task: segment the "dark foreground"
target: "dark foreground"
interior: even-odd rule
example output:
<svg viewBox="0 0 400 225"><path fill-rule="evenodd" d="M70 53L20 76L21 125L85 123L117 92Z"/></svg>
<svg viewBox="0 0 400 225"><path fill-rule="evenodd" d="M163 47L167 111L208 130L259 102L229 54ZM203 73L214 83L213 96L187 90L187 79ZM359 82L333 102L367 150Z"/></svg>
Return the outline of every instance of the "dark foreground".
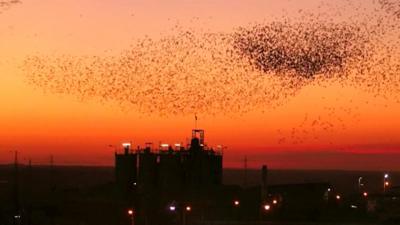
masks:
<svg viewBox="0 0 400 225"><path fill-rule="evenodd" d="M10 224L65 225L95 224L100 225L132 224L127 211L129 207L124 202L124 198L114 184L114 167L81 167L19 166L17 177L13 166L0 166L0 225L6 225ZM222 212L225 216L223 220L211 216L207 218L208 214L213 215L207 209L200 212L193 205L190 211L178 211L178 204L176 211L170 211L167 205L164 212L154 211L154 218L150 218L146 221L134 221L138 224L199 224L222 225L227 224L254 225L315 225L324 224L328 225L387 224L400 224L400 212L399 201L394 194L383 198L379 194L381 190L382 172L326 171L318 171L270 170L269 175L269 182L271 186L285 184L319 183L328 182L335 188L332 198L326 205L327 208L313 211L305 211L299 215L292 211L272 210L264 213L253 208L244 200L236 207L234 203L236 196L231 199L225 199L226 203ZM233 191L237 186L251 194L260 182L260 172L256 170L245 171L224 169L224 183ZM369 193L368 199L360 197L358 191L358 179L361 175L364 180L365 186ZM20 221L13 218L16 207L22 208L25 219ZM368 211L369 200L381 205L372 212ZM391 173L392 186L396 186L395 180L400 181L400 173ZM305 201L300 204L307 208L310 202ZM341 200L335 199L335 195L341 195ZM209 195L208 198L218 198L218 196Z"/></svg>

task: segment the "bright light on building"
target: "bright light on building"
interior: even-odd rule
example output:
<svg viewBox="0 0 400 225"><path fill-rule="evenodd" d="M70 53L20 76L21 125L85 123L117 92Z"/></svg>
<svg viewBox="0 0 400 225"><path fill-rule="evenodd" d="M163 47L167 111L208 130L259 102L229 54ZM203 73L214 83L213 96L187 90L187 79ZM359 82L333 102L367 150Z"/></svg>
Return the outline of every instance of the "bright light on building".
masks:
<svg viewBox="0 0 400 225"><path fill-rule="evenodd" d="M131 143L127 143L129 142L125 143L122 143L122 145L124 148L132 146L131 145Z"/></svg>
<svg viewBox="0 0 400 225"><path fill-rule="evenodd" d="M177 143L173 145L176 147L181 147L181 144Z"/></svg>
<svg viewBox="0 0 400 225"><path fill-rule="evenodd" d="M191 207L189 206L187 206L186 209L186 211L191 211Z"/></svg>
<svg viewBox="0 0 400 225"><path fill-rule="evenodd" d="M133 213L134 213L132 209L129 209L128 211L128 215L133 215Z"/></svg>
<svg viewBox="0 0 400 225"><path fill-rule="evenodd" d="M339 200L341 199L341 196L340 195L336 195L336 199Z"/></svg>
<svg viewBox="0 0 400 225"><path fill-rule="evenodd" d="M331 188L328 188L327 191L330 192L331 190Z"/></svg>
<svg viewBox="0 0 400 225"><path fill-rule="evenodd" d="M389 178L389 174L385 173L387 174L384 174L384 178L387 179Z"/></svg>
<svg viewBox="0 0 400 225"><path fill-rule="evenodd" d="M363 192L363 196L366 197L368 196L368 193L367 192Z"/></svg>
<svg viewBox="0 0 400 225"><path fill-rule="evenodd" d="M235 200L234 203L235 206L239 206L240 204L241 203L237 200Z"/></svg>
<svg viewBox="0 0 400 225"><path fill-rule="evenodd" d="M389 186L389 182L387 180L385 183L385 186Z"/></svg>
<svg viewBox="0 0 400 225"><path fill-rule="evenodd" d="M273 204L277 204L278 202L275 198L273 201Z"/></svg>
<svg viewBox="0 0 400 225"><path fill-rule="evenodd" d="M169 147L169 144L164 144L166 143L159 145L164 148Z"/></svg>
<svg viewBox="0 0 400 225"><path fill-rule="evenodd" d="M267 204L265 206L264 204L264 208L267 212L268 211L271 209L271 206Z"/></svg>
<svg viewBox="0 0 400 225"><path fill-rule="evenodd" d="M170 206L169 209L171 211L175 211L176 209L176 207L174 206Z"/></svg>
<svg viewBox="0 0 400 225"><path fill-rule="evenodd" d="M351 205L350 207L354 209L357 209L359 207L355 205Z"/></svg>

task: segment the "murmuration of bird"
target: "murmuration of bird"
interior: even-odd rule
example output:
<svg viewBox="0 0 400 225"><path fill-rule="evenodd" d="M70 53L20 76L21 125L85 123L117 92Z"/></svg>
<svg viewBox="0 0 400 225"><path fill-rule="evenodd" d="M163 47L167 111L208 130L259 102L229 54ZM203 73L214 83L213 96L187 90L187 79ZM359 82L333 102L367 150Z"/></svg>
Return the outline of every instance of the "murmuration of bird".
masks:
<svg viewBox="0 0 400 225"><path fill-rule="evenodd" d="M0 0L0 14L5 11L7 10L14 5L22 3L21 0Z"/></svg>
<svg viewBox="0 0 400 225"><path fill-rule="evenodd" d="M133 110L146 114L175 115L247 113L251 111L275 108L285 104L289 99L294 97L307 85L328 85L334 83L357 88L377 96L393 99L400 99L400 66L399 39L400 27L396 26L399 16L399 1L381 0L375 4L376 10L363 19L336 21L325 18L323 14L316 14L301 12L305 15L303 20L293 20L284 15L281 19L254 23L236 28L229 32L208 32L188 27L175 27L172 33L156 39L148 37L136 40L122 52L113 56L41 55L32 55L27 57L22 67L28 83L40 89L53 93L64 95L73 95L82 100L93 99L106 103L111 102L117 103L124 110ZM325 129L332 129L328 123Z"/></svg>

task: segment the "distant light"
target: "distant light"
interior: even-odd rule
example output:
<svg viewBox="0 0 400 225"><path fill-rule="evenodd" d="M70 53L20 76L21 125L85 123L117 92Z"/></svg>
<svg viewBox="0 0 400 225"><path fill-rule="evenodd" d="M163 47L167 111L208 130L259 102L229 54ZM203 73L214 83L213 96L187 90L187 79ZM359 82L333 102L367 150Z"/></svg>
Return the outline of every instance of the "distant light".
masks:
<svg viewBox="0 0 400 225"><path fill-rule="evenodd" d="M359 207L355 205L351 205L350 207L354 209L357 209Z"/></svg>
<svg viewBox="0 0 400 225"><path fill-rule="evenodd" d="M181 147L181 144L177 143L173 146L177 147Z"/></svg>
<svg viewBox="0 0 400 225"><path fill-rule="evenodd" d="M237 200L235 200L234 203L235 206L239 206L240 204L241 203Z"/></svg>
<svg viewBox="0 0 400 225"><path fill-rule="evenodd" d="M201 144L199 145L203 147L204 145L205 144Z"/></svg>
<svg viewBox="0 0 400 225"><path fill-rule="evenodd" d="M384 178L386 179L389 178L389 174L385 173L387 174L384 174Z"/></svg>
<svg viewBox="0 0 400 225"><path fill-rule="evenodd" d="M134 213L132 209L129 209L128 212L129 215L133 215L133 213Z"/></svg>
<svg viewBox="0 0 400 225"><path fill-rule="evenodd" d="M174 206L170 206L169 209L171 211L175 211L176 209L176 207Z"/></svg>
<svg viewBox="0 0 400 225"><path fill-rule="evenodd" d="M14 215L14 218L17 219L21 218L21 215Z"/></svg>
<svg viewBox="0 0 400 225"><path fill-rule="evenodd" d="M164 147L169 147L169 144L162 144L159 146Z"/></svg>
<svg viewBox="0 0 400 225"><path fill-rule="evenodd" d="M336 195L336 199L339 200L341 199L341 196L340 195Z"/></svg>
<svg viewBox="0 0 400 225"><path fill-rule="evenodd" d="M389 182L387 180L385 183L385 186L389 186Z"/></svg>
<svg viewBox="0 0 400 225"><path fill-rule="evenodd" d="M271 206L267 204L265 206L264 204L264 208L267 212L268 211L271 209Z"/></svg>
<svg viewBox="0 0 400 225"><path fill-rule="evenodd" d="M191 211L191 207L189 206L187 206L186 209L186 211Z"/></svg>
<svg viewBox="0 0 400 225"><path fill-rule="evenodd" d="M135 182L133 182L133 185L136 186L138 184Z"/></svg>
<svg viewBox="0 0 400 225"><path fill-rule="evenodd" d="M331 191L331 187L330 189L329 187L327 191L330 192Z"/></svg>
<svg viewBox="0 0 400 225"><path fill-rule="evenodd" d="M275 198L273 201L273 204L277 204L278 202Z"/></svg>
<svg viewBox="0 0 400 225"><path fill-rule="evenodd" d="M131 143L122 143L122 145L124 148L132 146L131 145Z"/></svg>
<svg viewBox="0 0 400 225"><path fill-rule="evenodd" d="M363 192L363 196L366 197L368 196L368 193L367 192Z"/></svg>

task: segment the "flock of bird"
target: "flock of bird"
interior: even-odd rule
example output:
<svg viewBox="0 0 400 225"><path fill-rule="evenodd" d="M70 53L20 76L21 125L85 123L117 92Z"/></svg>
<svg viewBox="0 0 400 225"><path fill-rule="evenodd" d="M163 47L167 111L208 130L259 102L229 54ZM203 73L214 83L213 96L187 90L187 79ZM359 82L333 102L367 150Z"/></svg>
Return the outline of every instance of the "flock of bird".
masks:
<svg viewBox="0 0 400 225"><path fill-rule="evenodd" d="M400 19L400 1L396 0L379 0L379 2L384 10L389 13L393 15L399 19Z"/></svg>
<svg viewBox="0 0 400 225"><path fill-rule="evenodd" d="M4 11L8 9L13 5L21 3L23 3L19 0L0 0L0 14Z"/></svg>
<svg viewBox="0 0 400 225"><path fill-rule="evenodd" d="M400 1L390 0L380 0L374 4L375 9L362 16L342 21L325 18L324 14L303 13L303 20L296 21L285 16L279 20L256 23L236 28L230 32L213 33L186 27L175 27L172 34L157 38L146 37L136 41L124 51L114 56L34 55L27 57L23 66L28 82L34 86L53 93L74 95L81 99L95 99L105 102L116 102L123 109L134 110L144 113L164 115L213 114L238 114L256 110L270 109L284 104L306 86L319 86L334 83L359 89L380 97L400 101ZM340 117L324 123L319 117L313 120L306 117L302 124L292 131L292 141L298 143L304 132L316 133L321 131L332 132L335 125L345 129L345 125ZM334 118L337 110L350 114L349 108L338 109L328 108L330 118ZM283 138L278 142L285 142L287 138Z"/></svg>
<svg viewBox="0 0 400 225"><path fill-rule="evenodd" d="M346 23L342 23L332 24L321 21L303 22L295 22L285 21L262 24L257 24L251 27L242 28L235 32L233 45L236 50L235 53L240 55L256 68L266 73L272 72L277 75L289 74L306 78L312 78L317 75L322 75L326 77L334 74L343 75L350 65L366 59L370 50L367 45L369 38L365 30L359 30L360 24L350 25Z"/></svg>

